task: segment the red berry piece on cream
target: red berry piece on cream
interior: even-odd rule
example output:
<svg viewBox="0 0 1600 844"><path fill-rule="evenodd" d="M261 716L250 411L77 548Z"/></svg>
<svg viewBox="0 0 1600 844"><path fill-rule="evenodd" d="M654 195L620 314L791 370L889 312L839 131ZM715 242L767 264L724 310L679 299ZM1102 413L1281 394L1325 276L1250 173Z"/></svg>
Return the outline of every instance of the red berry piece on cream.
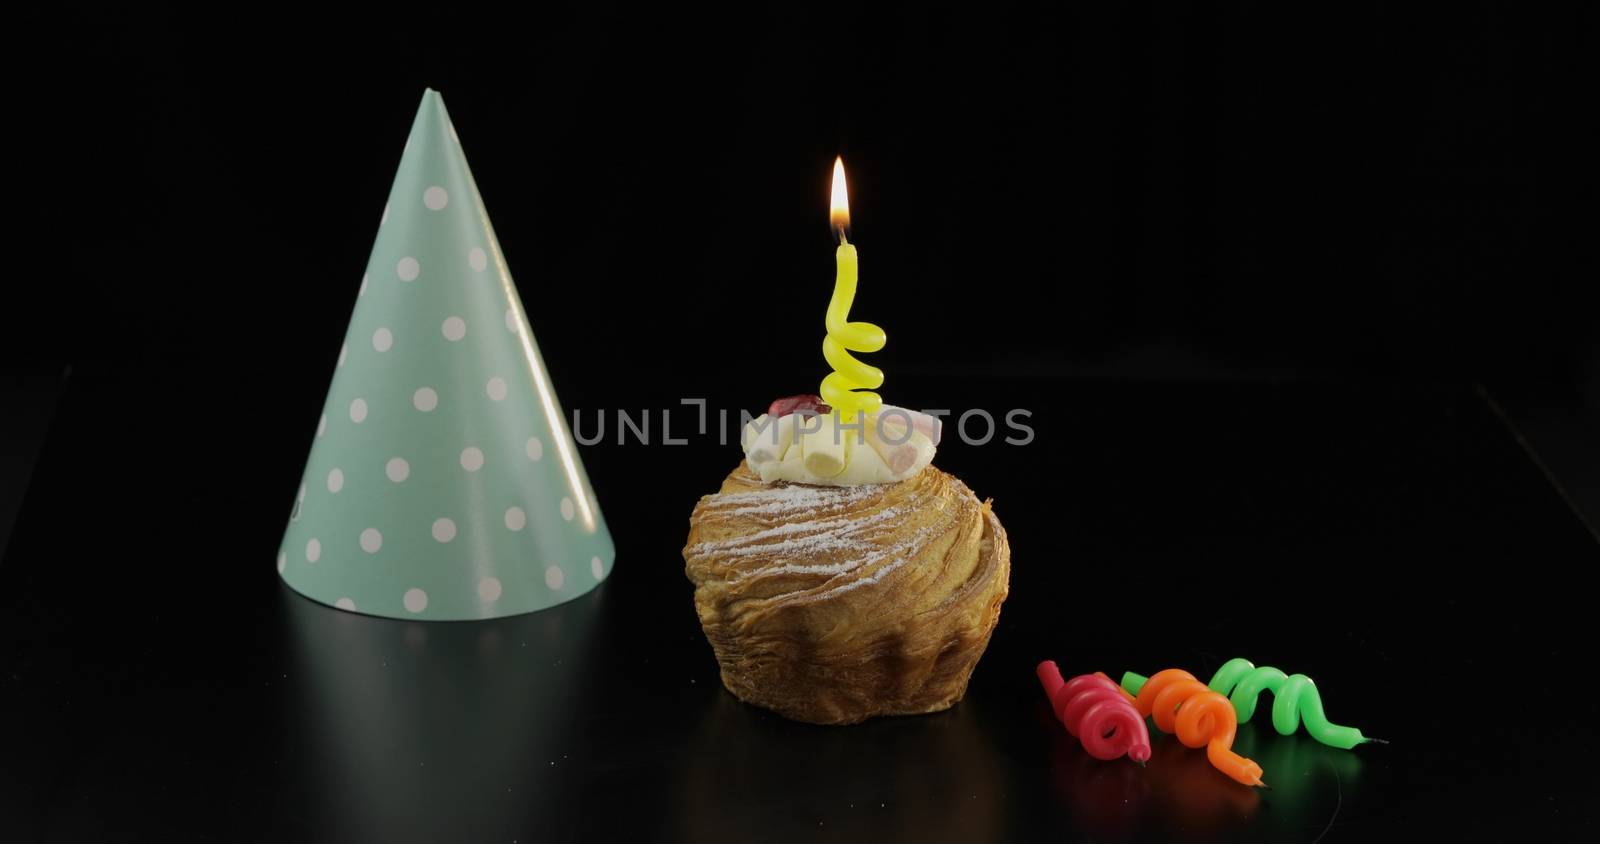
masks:
<svg viewBox="0 0 1600 844"><path fill-rule="evenodd" d="M831 412L831 407L824 403L818 394L802 394L778 399L772 402L768 410L768 414L776 418L780 418L796 412L805 412L819 414L826 414Z"/></svg>

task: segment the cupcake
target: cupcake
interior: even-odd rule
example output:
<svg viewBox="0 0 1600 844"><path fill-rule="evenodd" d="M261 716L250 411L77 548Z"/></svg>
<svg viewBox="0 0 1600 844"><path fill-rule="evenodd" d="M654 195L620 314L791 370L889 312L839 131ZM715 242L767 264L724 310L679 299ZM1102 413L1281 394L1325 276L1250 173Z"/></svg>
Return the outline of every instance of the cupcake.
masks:
<svg viewBox="0 0 1600 844"><path fill-rule="evenodd" d="M931 465L941 431L938 418L887 405L845 416L814 395L776 401L742 430L743 459L715 493L701 498L693 511L683 555L701 625L720 665L723 685L738 698L796 720L821 724L852 724L874 716L928 713L947 709L962 698L1007 597L1010 565L1007 536L988 501L980 501L963 482Z"/></svg>

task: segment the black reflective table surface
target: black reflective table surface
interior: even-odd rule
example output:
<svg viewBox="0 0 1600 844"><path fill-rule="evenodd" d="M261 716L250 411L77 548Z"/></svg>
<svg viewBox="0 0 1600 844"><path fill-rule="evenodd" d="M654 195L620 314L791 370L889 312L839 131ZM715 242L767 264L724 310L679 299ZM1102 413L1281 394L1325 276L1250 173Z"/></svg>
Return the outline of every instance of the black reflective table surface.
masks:
<svg viewBox="0 0 1600 844"><path fill-rule="evenodd" d="M698 628L680 555L691 507L738 461L737 448L702 436L681 447L600 444L581 451L619 549L614 576L590 594L544 613L478 623L411 623L346 614L310 602L279 584L272 563L317 409L275 405L270 390L233 390L176 376L74 380L60 403L0 571L0 841L1007 841L1547 839L1592 830L1598 770L1588 593L1600 545L1473 388L1268 381L899 380L906 404L936 393L997 411L1026 406L1038 438L1027 447L946 445L937 462L994 503L1013 541L1012 594L964 701L949 712L834 729L792 723L732 699ZM1187 667L1203 678L1233 655L1315 677L1331 718L1392 742L1344 752L1273 732L1263 713L1241 729L1237 748L1263 765L1272 791L1249 791L1216 774L1200 754L1158 733L1149 767L1090 760L1052 719L1031 669L1051 657L1070 673ZM765 396L710 396L712 408L759 404ZM637 406L675 406L666 393L638 396ZM564 394L570 410L596 398Z"/></svg>

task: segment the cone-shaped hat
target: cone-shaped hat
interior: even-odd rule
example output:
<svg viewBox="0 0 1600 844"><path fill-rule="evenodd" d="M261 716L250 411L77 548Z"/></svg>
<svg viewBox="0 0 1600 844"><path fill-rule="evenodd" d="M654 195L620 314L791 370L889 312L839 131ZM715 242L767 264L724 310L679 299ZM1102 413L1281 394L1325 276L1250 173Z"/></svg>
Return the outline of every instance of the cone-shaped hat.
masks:
<svg viewBox="0 0 1600 844"><path fill-rule="evenodd" d="M440 620L490 618L542 609L585 593L608 574L615 552L483 205L439 93L428 89L417 114L380 225L276 565L288 585L316 601L372 615Z"/></svg>

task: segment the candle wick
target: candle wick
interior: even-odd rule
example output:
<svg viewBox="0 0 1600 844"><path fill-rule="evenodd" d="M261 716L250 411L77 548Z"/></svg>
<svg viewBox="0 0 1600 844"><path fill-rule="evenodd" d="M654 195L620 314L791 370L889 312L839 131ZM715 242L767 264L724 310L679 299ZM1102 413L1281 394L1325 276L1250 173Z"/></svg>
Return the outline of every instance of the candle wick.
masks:
<svg viewBox="0 0 1600 844"><path fill-rule="evenodd" d="M847 230L843 227L838 227L836 230L840 244L843 245L848 245Z"/></svg>

